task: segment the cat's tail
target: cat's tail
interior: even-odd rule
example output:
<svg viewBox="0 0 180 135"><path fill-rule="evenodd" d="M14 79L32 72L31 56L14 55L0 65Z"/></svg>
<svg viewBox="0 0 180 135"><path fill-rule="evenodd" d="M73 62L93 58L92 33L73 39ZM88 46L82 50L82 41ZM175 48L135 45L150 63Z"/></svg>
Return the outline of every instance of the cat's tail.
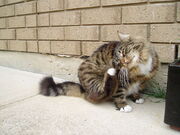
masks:
<svg viewBox="0 0 180 135"><path fill-rule="evenodd" d="M47 96L55 96L62 95L71 96L80 97L84 98L84 94L85 92L81 85L77 83L73 82L69 82L68 80L68 82L58 83L56 84L53 79L52 77L46 77L41 81L40 86L40 94Z"/></svg>

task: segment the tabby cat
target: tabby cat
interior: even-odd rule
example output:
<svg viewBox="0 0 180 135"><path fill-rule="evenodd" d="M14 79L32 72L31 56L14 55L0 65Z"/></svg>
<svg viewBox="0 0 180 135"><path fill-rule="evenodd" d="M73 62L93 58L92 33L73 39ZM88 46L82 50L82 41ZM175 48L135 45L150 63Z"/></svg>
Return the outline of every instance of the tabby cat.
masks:
<svg viewBox="0 0 180 135"><path fill-rule="evenodd" d="M52 77L47 77L42 80L40 89L40 93L47 96L52 96L63 95L83 97L87 100L91 102L96 103L109 100L113 101L117 109L123 112L128 112L132 111L132 107L126 103L127 96L136 103L143 103L144 99L140 97L139 91L141 91L144 87L145 82L153 77L158 69L159 62L157 54L147 43L136 38L132 38L128 35L119 33L120 41L116 41L105 44L101 46L89 57L81 64L78 71L78 75L80 84L72 82L66 82L55 84Z"/></svg>

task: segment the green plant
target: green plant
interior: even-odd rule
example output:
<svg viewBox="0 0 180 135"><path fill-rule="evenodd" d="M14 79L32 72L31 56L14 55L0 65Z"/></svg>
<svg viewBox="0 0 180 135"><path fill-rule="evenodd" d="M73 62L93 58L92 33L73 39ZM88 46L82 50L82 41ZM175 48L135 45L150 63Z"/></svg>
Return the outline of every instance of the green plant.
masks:
<svg viewBox="0 0 180 135"><path fill-rule="evenodd" d="M148 84L147 88L145 89L144 94L145 94L152 97L165 99L166 93L165 89L161 87L159 83L154 80L151 80Z"/></svg>

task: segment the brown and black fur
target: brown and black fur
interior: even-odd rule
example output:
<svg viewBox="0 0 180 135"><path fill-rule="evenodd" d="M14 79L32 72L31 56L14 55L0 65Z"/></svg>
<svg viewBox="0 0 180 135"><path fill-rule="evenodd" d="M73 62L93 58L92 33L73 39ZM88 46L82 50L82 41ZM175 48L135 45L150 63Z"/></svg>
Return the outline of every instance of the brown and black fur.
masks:
<svg viewBox="0 0 180 135"><path fill-rule="evenodd" d="M41 81L40 86L40 94L47 96L55 96L64 95L69 96L84 97L84 92L85 92L81 85L77 83L68 81L69 82L58 83L56 84L53 79L52 77L46 77Z"/></svg>
<svg viewBox="0 0 180 135"><path fill-rule="evenodd" d="M126 100L128 96L134 101L140 98L140 96L138 92L128 95L127 92L128 88L135 83L139 81L140 85L139 91L144 88L144 83L148 80L152 78L155 74L158 68L159 63L157 53L145 47L144 43L139 42L137 43L130 40L125 42L123 41L116 41L105 44L100 47L88 58L80 65L78 72L78 76L80 84L72 82L67 82L56 84L50 76L42 80L41 84L40 93L47 96L54 95L54 96L61 95L67 95L83 97L90 102L97 103L111 99L113 99L116 106L119 109L127 105ZM119 59L119 50L123 50L125 55L129 53L133 49L138 51L140 59L139 58L139 63L146 63L149 56L152 56L152 67L151 71L147 74L141 74L138 66L128 66L128 62L124 64L123 59ZM128 72L128 86L124 87L118 76L122 67L126 68ZM116 69L116 75L112 76L106 72L111 68Z"/></svg>
<svg viewBox="0 0 180 135"><path fill-rule="evenodd" d="M113 60L114 51L119 42L110 42L109 44L105 44L103 45L94 52L91 57L90 57L81 64L78 71L78 75L80 82L80 83L85 90L86 92L86 99L90 101L95 103L104 101L105 100L110 99L111 97L116 91L118 87L118 85L117 76L109 76L111 75L107 74L107 70L112 67L114 67L113 63L112 59Z"/></svg>

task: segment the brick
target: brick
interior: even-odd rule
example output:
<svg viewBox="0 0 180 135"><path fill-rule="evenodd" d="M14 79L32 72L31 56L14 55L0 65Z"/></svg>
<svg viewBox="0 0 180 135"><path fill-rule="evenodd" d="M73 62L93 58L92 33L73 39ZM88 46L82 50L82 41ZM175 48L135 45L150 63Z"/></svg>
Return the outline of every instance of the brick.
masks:
<svg viewBox="0 0 180 135"><path fill-rule="evenodd" d="M38 26L49 26L49 14L39 14L38 17Z"/></svg>
<svg viewBox="0 0 180 135"><path fill-rule="evenodd" d="M146 39L147 37L147 25L110 25L106 26L102 26L101 29L101 40L104 41L108 41L119 40L119 38L117 32L118 31L122 33L130 34L130 36L134 36L132 37L138 36L142 37Z"/></svg>
<svg viewBox="0 0 180 135"><path fill-rule="evenodd" d="M41 39L47 39L45 40L49 39L54 40L52 39L57 40L63 40L64 38L64 28L58 27L51 27L49 28L39 28L38 31L38 38Z"/></svg>
<svg viewBox="0 0 180 135"><path fill-rule="evenodd" d="M85 55L89 56L99 47L105 43L103 42L82 42L82 54Z"/></svg>
<svg viewBox="0 0 180 135"><path fill-rule="evenodd" d="M83 10L82 13L82 24L117 24L121 22L121 8L97 8L99 9L95 9Z"/></svg>
<svg viewBox="0 0 180 135"><path fill-rule="evenodd" d="M74 9L79 8L92 7L96 7L100 6L100 0L66 0L65 3L66 10L67 9Z"/></svg>
<svg viewBox="0 0 180 135"><path fill-rule="evenodd" d="M15 40L11 40L9 41L8 42L8 50L19 51L26 51L26 41Z"/></svg>
<svg viewBox="0 0 180 135"><path fill-rule="evenodd" d="M6 0L6 3L9 4L15 3L24 2L24 0Z"/></svg>
<svg viewBox="0 0 180 135"><path fill-rule="evenodd" d="M176 1L174 0L148 0L151 2L163 2L172 1Z"/></svg>
<svg viewBox="0 0 180 135"><path fill-rule="evenodd" d="M36 2L32 1L33 2L29 2L17 4L15 6L15 11L16 15L29 14L36 13Z"/></svg>
<svg viewBox="0 0 180 135"><path fill-rule="evenodd" d="M0 17L14 16L14 5L10 5L12 6L8 6L0 7Z"/></svg>
<svg viewBox="0 0 180 135"><path fill-rule="evenodd" d="M16 38L19 39L36 39L36 34L37 36L36 29L34 28L30 28L32 29L28 28L29 29L26 28L24 29L17 29L16 32Z"/></svg>
<svg viewBox="0 0 180 135"><path fill-rule="evenodd" d="M26 27L33 27L37 26L36 17L36 15L29 15L27 16L26 17Z"/></svg>
<svg viewBox="0 0 180 135"><path fill-rule="evenodd" d="M153 24L152 26L151 24L150 37L151 42L164 42L173 43L171 42L176 43L180 43L180 24Z"/></svg>
<svg viewBox="0 0 180 135"><path fill-rule="evenodd" d="M37 41L27 41L27 51L30 52L38 52L38 48Z"/></svg>
<svg viewBox="0 0 180 135"><path fill-rule="evenodd" d="M50 24L51 26L64 25L80 25L80 11L68 11L64 12L52 13L50 15Z"/></svg>
<svg viewBox="0 0 180 135"><path fill-rule="evenodd" d="M0 30L0 39L15 39L15 30L13 29L4 29Z"/></svg>
<svg viewBox="0 0 180 135"><path fill-rule="evenodd" d="M7 19L8 21L8 27L11 28L21 27L25 27L25 17L23 16L19 16L21 17L11 17Z"/></svg>
<svg viewBox="0 0 180 135"><path fill-rule="evenodd" d="M54 11L57 10L63 10L63 7L64 3L63 5L63 0L38 0L37 5L37 11L40 12Z"/></svg>
<svg viewBox="0 0 180 135"><path fill-rule="evenodd" d="M80 49L80 41L51 41L51 49L52 53L56 54L60 54L75 55L79 55L81 54Z"/></svg>
<svg viewBox="0 0 180 135"><path fill-rule="evenodd" d="M174 61L174 57L175 53L174 55L174 49L175 49L174 45L168 44L152 44L156 51L159 57L159 58L162 63L170 63Z"/></svg>
<svg viewBox="0 0 180 135"><path fill-rule="evenodd" d="M0 28L6 28L6 22L5 18L0 18Z"/></svg>
<svg viewBox="0 0 180 135"><path fill-rule="evenodd" d="M50 0L50 11L61 10L65 9L64 8L63 6L64 4L63 0Z"/></svg>
<svg viewBox="0 0 180 135"><path fill-rule="evenodd" d="M147 2L147 0L101 0L102 2L103 7L104 6L111 5L118 5L129 4L138 3Z"/></svg>
<svg viewBox="0 0 180 135"><path fill-rule="evenodd" d="M96 26L74 26L70 27L66 27L65 30L65 39L70 40L99 40L99 30L98 28L100 27Z"/></svg>
<svg viewBox="0 0 180 135"><path fill-rule="evenodd" d="M173 3L169 4L157 4L141 6L135 6L123 7L122 10L122 22L125 23L145 23L162 22L174 22L175 18L175 4Z"/></svg>
<svg viewBox="0 0 180 135"><path fill-rule="evenodd" d="M0 40L0 50L7 50L7 41L5 40Z"/></svg>
<svg viewBox="0 0 180 135"><path fill-rule="evenodd" d="M4 5L4 3L5 5L4 0L0 0L0 6Z"/></svg>
<svg viewBox="0 0 180 135"><path fill-rule="evenodd" d="M39 41L39 52L42 53L51 53L50 45L50 41Z"/></svg>
<svg viewBox="0 0 180 135"><path fill-rule="evenodd" d="M177 13L176 11L177 17L177 21L180 22L180 2L178 2L177 5Z"/></svg>
<svg viewBox="0 0 180 135"><path fill-rule="evenodd" d="M45 12L50 10L50 5L49 0L38 0L37 3L37 11L40 12Z"/></svg>

